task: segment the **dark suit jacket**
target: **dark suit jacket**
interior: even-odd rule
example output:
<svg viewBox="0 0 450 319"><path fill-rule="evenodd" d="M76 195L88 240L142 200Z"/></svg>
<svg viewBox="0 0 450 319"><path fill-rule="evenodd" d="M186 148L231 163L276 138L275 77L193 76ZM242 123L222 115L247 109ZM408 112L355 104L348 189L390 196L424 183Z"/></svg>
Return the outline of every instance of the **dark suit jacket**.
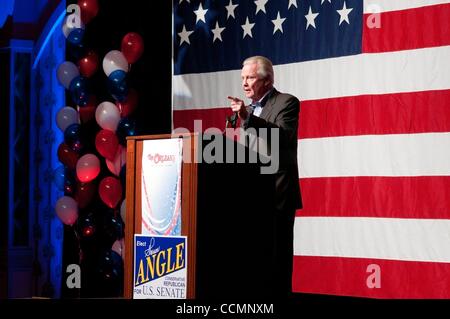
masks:
<svg viewBox="0 0 450 319"><path fill-rule="evenodd" d="M275 88L270 92L268 98L259 117L252 115L243 124L244 129L251 128L279 128L280 144L279 151L280 165L275 177L276 183L276 193L275 202L277 210L291 210L302 207L302 202L299 184L299 179L297 159L297 136L299 117L300 102L297 98L291 95L278 92Z"/></svg>

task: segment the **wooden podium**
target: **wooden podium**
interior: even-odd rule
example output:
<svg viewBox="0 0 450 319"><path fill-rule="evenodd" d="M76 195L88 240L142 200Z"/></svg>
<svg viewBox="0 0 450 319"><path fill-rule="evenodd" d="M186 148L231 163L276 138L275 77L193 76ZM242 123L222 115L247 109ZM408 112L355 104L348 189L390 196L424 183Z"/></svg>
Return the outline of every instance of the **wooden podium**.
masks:
<svg viewBox="0 0 450 319"><path fill-rule="evenodd" d="M189 161L182 161L181 192L181 235L187 236L188 253L186 298L221 298L225 296L248 296L249 291L253 291L256 296L260 295L271 286L265 282L270 279L273 262L271 258L273 251L270 238L273 224L273 204L274 184L272 175L261 175L258 164L232 163L205 163L198 160L210 140L196 133L169 135L136 136L127 138L125 247L124 264L124 298L133 298L133 248L134 234L140 234L142 222L141 213L141 192L143 144L145 140L179 138L183 138L183 153L189 151ZM224 144L238 144L222 136L216 136L224 139Z"/></svg>

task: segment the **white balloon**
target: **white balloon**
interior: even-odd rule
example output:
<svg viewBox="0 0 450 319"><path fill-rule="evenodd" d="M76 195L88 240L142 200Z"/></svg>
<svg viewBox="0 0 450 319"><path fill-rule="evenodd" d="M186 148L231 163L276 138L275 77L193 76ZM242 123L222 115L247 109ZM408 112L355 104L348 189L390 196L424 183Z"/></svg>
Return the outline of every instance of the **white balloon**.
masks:
<svg viewBox="0 0 450 319"><path fill-rule="evenodd" d="M78 67L73 63L69 61L64 61L66 62L61 63L57 71L57 77L60 83L67 89L69 89L71 81L76 77L80 75Z"/></svg>
<svg viewBox="0 0 450 319"><path fill-rule="evenodd" d="M78 217L78 206L76 201L71 197L67 196L62 196L64 197L59 198L56 203L55 206L55 210L57 215L62 222L67 225L73 225L76 221Z"/></svg>
<svg viewBox="0 0 450 319"><path fill-rule="evenodd" d="M57 125L61 130L63 132L65 131L67 127L71 125L79 122L78 112L73 108L68 106L66 106L59 110L56 116L56 123Z"/></svg>
<svg viewBox="0 0 450 319"><path fill-rule="evenodd" d="M118 124L120 120L120 114L119 110L116 105L111 102L106 101L101 103L97 106L95 115L97 123L104 129L110 130L114 132L116 131Z"/></svg>
<svg viewBox="0 0 450 319"><path fill-rule="evenodd" d="M108 76L113 72L117 70L122 70L126 72L128 72L128 66L129 68L128 62L122 52L117 50L112 50L106 54L103 60L103 69L106 75Z"/></svg>
<svg viewBox="0 0 450 319"><path fill-rule="evenodd" d="M99 175L100 171L100 162L97 156L93 154L88 153L79 158L76 165L76 172L78 180L82 182L89 182L95 179Z"/></svg>
<svg viewBox="0 0 450 319"><path fill-rule="evenodd" d="M122 219L122 220L125 224L126 210L126 198L124 198L124 200L122 202L120 209L120 215Z"/></svg>
<svg viewBox="0 0 450 319"><path fill-rule="evenodd" d="M64 21L62 26L62 30L65 38L67 39L67 38L72 31L78 28L85 29L85 26L81 19L73 19L76 17L73 15L69 15L64 18Z"/></svg>

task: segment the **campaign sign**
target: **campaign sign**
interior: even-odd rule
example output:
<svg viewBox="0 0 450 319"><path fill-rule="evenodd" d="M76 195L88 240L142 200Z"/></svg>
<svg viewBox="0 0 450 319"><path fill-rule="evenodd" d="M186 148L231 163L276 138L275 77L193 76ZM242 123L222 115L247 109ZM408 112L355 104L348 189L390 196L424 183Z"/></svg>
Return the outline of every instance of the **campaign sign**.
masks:
<svg viewBox="0 0 450 319"><path fill-rule="evenodd" d="M186 236L165 236L143 235L135 235L134 252L134 280L133 299L186 299L187 273L187 243Z"/></svg>

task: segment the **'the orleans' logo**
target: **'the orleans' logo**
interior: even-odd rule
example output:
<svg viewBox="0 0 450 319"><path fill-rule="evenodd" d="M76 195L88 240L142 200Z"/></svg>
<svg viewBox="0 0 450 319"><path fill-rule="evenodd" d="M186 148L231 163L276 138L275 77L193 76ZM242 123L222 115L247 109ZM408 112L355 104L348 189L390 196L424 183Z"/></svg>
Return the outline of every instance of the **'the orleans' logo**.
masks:
<svg viewBox="0 0 450 319"><path fill-rule="evenodd" d="M145 257L139 260L139 265L136 277L136 281L135 285L137 286L156 279L181 269L185 267L185 243L183 242L176 245L162 250L158 247L157 249L153 249L152 245L146 250Z"/></svg>
<svg viewBox="0 0 450 319"><path fill-rule="evenodd" d="M156 164L168 162L175 162L175 155L163 154L156 153L154 154L148 154L147 158L148 158L149 161L153 161Z"/></svg>

